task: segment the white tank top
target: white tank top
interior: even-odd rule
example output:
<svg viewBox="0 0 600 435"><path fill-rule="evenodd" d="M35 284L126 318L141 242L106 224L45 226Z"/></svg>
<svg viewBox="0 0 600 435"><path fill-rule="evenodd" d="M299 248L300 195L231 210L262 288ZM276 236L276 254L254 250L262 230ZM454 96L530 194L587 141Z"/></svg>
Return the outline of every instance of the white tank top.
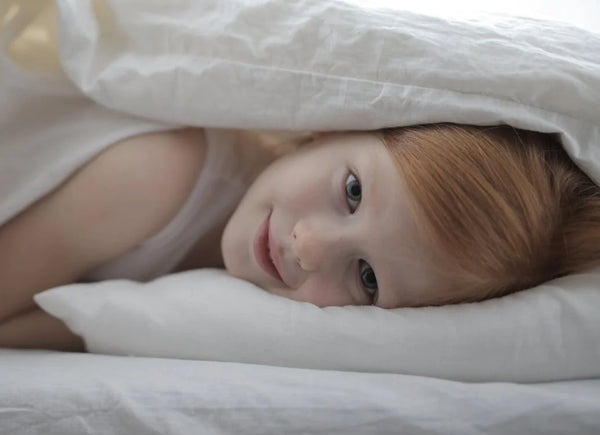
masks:
<svg viewBox="0 0 600 435"><path fill-rule="evenodd" d="M147 281L168 273L174 270L201 236L211 229L213 225L223 219L234 210L249 186L256 163L252 155L244 155L243 151L249 147L234 147L236 132L232 130L205 129L206 146L205 159L197 181L184 205L172 220L160 231L140 244L131 251L94 269L84 277L83 281L97 281L111 279L128 279L140 281Z"/></svg>

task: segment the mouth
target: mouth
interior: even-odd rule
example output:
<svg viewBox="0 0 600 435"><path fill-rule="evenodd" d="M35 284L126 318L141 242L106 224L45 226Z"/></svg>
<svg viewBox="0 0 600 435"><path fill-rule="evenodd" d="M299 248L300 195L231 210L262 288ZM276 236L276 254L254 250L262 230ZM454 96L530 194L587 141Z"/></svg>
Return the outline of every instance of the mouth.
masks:
<svg viewBox="0 0 600 435"><path fill-rule="evenodd" d="M270 212L258 229L253 244L253 248L255 259L260 267L271 276L280 281L284 282L273 260L273 256L277 254L275 252L271 253L271 249L275 250L274 240L270 236L270 220L271 214Z"/></svg>

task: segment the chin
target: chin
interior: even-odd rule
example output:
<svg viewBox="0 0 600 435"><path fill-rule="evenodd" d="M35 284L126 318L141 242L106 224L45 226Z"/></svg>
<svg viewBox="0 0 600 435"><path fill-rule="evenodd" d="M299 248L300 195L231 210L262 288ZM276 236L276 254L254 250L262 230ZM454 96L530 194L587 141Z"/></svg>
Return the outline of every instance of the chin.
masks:
<svg viewBox="0 0 600 435"><path fill-rule="evenodd" d="M243 272L243 271L236 262L234 258L233 260L224 253L223 257L225 270L226 270L228 274L236 278L248 280L247 276Z"/></svg>

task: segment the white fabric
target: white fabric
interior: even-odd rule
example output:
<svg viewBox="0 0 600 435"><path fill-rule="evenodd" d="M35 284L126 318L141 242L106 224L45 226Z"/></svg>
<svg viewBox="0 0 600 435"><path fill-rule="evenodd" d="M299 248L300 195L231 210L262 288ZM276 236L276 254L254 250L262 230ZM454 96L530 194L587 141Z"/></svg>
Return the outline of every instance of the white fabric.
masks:
<svg viewBox="0 0 600 435"><path fill-rule="evenodd" d="M535 289L480 303L428 308L387 310L374 307L330 307L322 309L308 303L301 303L270 294L249 283L234 279L221 270L204 269L166 276L147 284L121 280L64 286L35 295L35 301L47 312L65 321L69 328L84 338L90 352L129 355L187 358L267 364L295 367L415 374L467 381L500 381L533 382L577 378L600 377L600 292L597 288L600 272L561 278Z"/></svg>
<svg viewBox="0 0 600 435"><path fill-rule="evenodd" d="M545 435L551 434L588 435L597 433L600 423L600 380L521 385L505 383L470 384L411 376L294 369L241 364L143 358L126 358L98 355L0 350L0 435L160 434L165 435L198 434L225 435L303 434L328 435L399 434L422 435L499 435L512 434Z"/></svg>
<svg viewBox="0 0 600 435"><path fill-rule="evenodd" d="M25 9L12 22L4 23L0 14L0 131L0 226L61 183L70 175L108 146L129 136L168 128L169 124L149 121L109 110L95 103L81 94L67 79L61 71L50 67L33 70L15 61L17 48L14 44L31 24L44 12L43 5L49 2L41 0L37 3L23 4L14 3ZM44 53L35 50L35 46L27 46L20 50L33 58L45 59ZM5 4L0 3L0 13L8 15L12 9L5 9ZM44 28L32 37L46 34Z"/></svg>
<svg viewBox="0 0 600 435"><path fill-rule="evenodd" d="M466 18L449 18L442 12L425 15L412 12L407 4L404 10L386 11L334 0L264 0L255 2L240 0L184 0L172 2L141 0L59 0L61 61L68 75L85 94L108 107L150 118L200 126L321 130L364 129L443 121L477 124L507 123L517 127L548 132L560 132L568 152L596 181L600 182L600 24L596 34L560 23L498 15L471 14ZM600 17L600 5L584 10L588 16ZM577 4L571 1L566 8L576 8Z"/></svg>
<svg viewBox="0 0 600 435"><path fill-rule="evenodd" d="M510 0L487 0L483 3L479 0L455 0L448 2L437 0L420 0L416 2L412 0L344 0L364 6L381 7L396 9L408 9L413 11L436 16L443 16L449 19L467 19L478 13L484 12L557 21L571 24L595 32L600 32L600 15L597 10L600 6L597 0L573 0L567 4L562 0Z"/></svg>
<svg viewBox="0 0 600 435"><path fill-rule="evenodd" d="M63 81L52 77L42 77L18 69L0 55L0 99L2 106L0 113L0 130L2 134L0 149L0 226L61 183L70 175L108 146L126 137L157 130L166 129L164 125L113 112L79 95Z"/></svg>
<svg viewBox="0 0 600 435"><path fill-rule="evenodd" d="M127 253L100 266L91 271L84 277L84 281L99 281L107 279L130 279L140 281L145 281L153 279L173 271L197 241L218 222L223 221L237 205L248 187L248 182L255 167L249 147L236 147L234 142L236 133L228 130L205 129L206 152L202 170L190 195L178 213L162 230Z"/></svg>

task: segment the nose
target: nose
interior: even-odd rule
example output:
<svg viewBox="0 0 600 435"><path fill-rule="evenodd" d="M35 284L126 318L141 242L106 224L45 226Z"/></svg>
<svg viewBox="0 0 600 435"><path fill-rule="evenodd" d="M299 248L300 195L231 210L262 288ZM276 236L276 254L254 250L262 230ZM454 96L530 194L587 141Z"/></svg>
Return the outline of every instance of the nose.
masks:
<svg viewBox="0 0 600 435"><path fill-rule="evenodd" d="M295 225L292 232L292 251L302 269L308 272L314 272L324 265L327 261L336 258L336 252L342 244L343 238L339 231L335 231L323 225L313 223L311 224L304 220L300 220Z"/></svg>

